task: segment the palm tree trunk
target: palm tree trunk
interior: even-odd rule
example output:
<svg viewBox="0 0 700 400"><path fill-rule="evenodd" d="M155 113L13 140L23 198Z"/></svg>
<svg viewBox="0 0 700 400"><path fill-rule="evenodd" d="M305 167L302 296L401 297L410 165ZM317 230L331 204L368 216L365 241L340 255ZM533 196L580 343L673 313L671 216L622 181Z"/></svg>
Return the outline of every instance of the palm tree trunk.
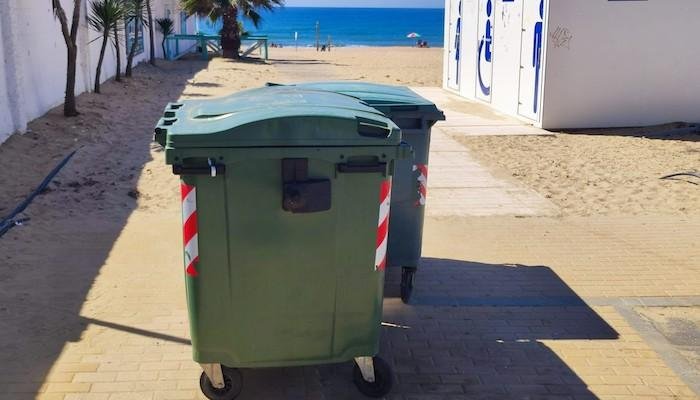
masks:
<svg viewBox="0 0 700 400"><path fill-rule="evenodd" d="M66 84L64 104L64 116L71 117L79 115L77 109L75 95L76 73L77 46L73 43L69 43L67 46L67 69Z"/></svg>
<svg viewBox="0 0 700 400"><path fill-rule="evenodd" d="M163 58L165 59L169 58L167 57L166 46L166 37L167 36L163 35L162 44L161 42L163 53Z"/></svg>
<svg viewBox="0 0 700 400"><path fill-rule="evenodd" d="M114 43L116 55L116 73L115 80L120 83L121 79L121 55L119 43L118 32L118 24L115 24L113 30L114 39Z"/></svg>
<svg viewBox="0 0 700 400"><path fill-rule="evenodd" d="M150 59L149 61L151 65L155 66L156 64L155 52L154 39L154 31L152 13L151 0L146 0L146 5L148 21L149 34L150 52Z"/></svg>
<svg viewBox="0 0 700 400"><path fill-rule="evenodd" d="M223 27L221 33L221 41L223 57L237 59L239 58L239 52L241 44L240 32L237 17L238 11L237 7L230 6L226 8L223 14Z"/></svg>
<svg viewBox="0 0 700 400"><path fill-rule="evenodd" d="M133 60L135 53L136 47L138 43L139 37L138 21L135 21L135 28L134 39L129 52L127 61L127 65L125 75L127 77L132 77Z"/></svg>
<svg viewBox="0 0 700 400"><path fill-rule="evenodd" d="M78 26L80 21L80 12L82 0L74 0L73 7L73 14L70 29L66 15L60 1L53 1L52 4L55 14L61 25L61 31L66 45L67 53L67 61L66 84L64 104L64 116L69 117L76 116L79 114L77 110L75 96L76 71L77 45Z"/></svg>
<svg viewBox="0 0 700 400"><path fill-rule="evenodd" d="M96 70L94 90L95 93L100 93L100 89L101 71L105 53L107 45L109 38L109 29L106 29L103 35L103 40L100 53Z"/></svg>

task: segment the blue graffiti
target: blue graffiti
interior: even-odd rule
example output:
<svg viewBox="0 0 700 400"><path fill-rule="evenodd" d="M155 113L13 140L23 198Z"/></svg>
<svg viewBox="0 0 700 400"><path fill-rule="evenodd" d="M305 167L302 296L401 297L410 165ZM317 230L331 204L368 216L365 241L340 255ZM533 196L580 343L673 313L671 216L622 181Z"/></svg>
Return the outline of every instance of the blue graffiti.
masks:
<svg viewBox="0 0 700 400"><path fill-rule="evenodd" d="M491 16L492 18L493 9L492 0L487 0L486 7L486 15L487 19L486 24L485 33L480 41L478 50L477 69L478 80L482 93L488 97L490 94L490 86L488 86L484 83L481 68L481 64L482 54L483 54L485 62L491 63L493 55L492 45L493 34Z"/></svg>
<svg viewBox="0 0 700 400"><path fill-rule="evenodd" d="M541 0L539 8L540 21L536 22L534 29L533 48L533 66L535 69L535 78L534 91L533 110L536 115L538 111L539 89L539 85L541 65L541 60L543 36L544 3L544 0Z"/></svg>
<svg viewBox="0 0 700 400"><path fill-rule="evenodd" d="M455 46L456 73L456 84L459 84L460 74L460 60L461 38L461 31L462 9L462 2L460 1L458 6L459 8L459 15L456 23Z"/></svg>

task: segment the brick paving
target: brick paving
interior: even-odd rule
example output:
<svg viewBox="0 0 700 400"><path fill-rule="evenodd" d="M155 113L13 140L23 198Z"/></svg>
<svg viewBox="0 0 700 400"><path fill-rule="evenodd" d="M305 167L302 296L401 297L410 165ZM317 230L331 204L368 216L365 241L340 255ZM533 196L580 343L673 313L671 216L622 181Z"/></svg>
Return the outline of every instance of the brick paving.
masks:
<svg viewBox="0 0 700 400"><path fill-rule="evenodd" d="M437 127L432 130L429 175L429 184L431 200L427 205L426 214L433 217L458 216L481 216L504 215L537 216L558 214L558 207L533 190L521 184L497 177L477 162L462 145L444 132L445 128Z"/></svg>
<svg viewBox="0 0 700 400"><path fill-rule="evenodd" d="M691 303L698 299L698 248L693 244L700 230L700 218L638 217L560 219L556 218L465 217L429 219L426 226L425 258L412 305L405 305L395 298L397 271L389 271L381 354L393 364L398 382L389 399L693 399L698 398L618 311L619 299L657 304L665 299ZM0 399L201 399L197 385L198 367L191 359L179 255L179 216L175 201L160 210L135 210L124 227L114 226L93 227L76 239L57 244L36 225L14 230L9 240L27 241L26 250L35 252L35 263L16 267L15 275L3 281L2 302L4 309L0 361ZM361 399L350 380L350 364L328 366L244 371L243 399ZM158 253L157 264L135 265L135 252L148 258ZM86 293L79 276L93 274L92 268L100 271ZM44 322L28 330L24 325L37 319ZM73 232L59 232L59 237L69 237ZM37 279L45 274L54 280Z"/></svg>

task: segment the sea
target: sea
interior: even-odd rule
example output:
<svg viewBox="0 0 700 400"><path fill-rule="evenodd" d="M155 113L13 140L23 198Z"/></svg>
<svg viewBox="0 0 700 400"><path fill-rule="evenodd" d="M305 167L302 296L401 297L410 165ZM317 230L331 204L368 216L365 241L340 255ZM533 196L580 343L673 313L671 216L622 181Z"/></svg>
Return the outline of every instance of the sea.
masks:
<svg viewBox="0 0 700 400"><path fill-rule="evenodd" d="M426 41L430 47L443 47L444 9L364 8L338 8L282 7L270 12L262 11L263 21L257 29L249 21L244 21L244 29L251 33L268 35L271 42L277 45L307 47L315 46L316 38L316 23L322 45L330 39L334 46L414 46L418 40ZM418 33L421 38L406 38L411 33ZM295 43L295 32L298 38Z"/></svg>

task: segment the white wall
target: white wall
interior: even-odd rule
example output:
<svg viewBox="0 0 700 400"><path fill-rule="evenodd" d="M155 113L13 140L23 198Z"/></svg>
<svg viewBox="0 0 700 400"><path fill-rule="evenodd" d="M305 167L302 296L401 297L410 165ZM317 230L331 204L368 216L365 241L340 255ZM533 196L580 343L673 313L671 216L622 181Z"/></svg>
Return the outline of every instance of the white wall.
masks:
<svg viewBox="0 0 700 400"><path fill-rule="evenodd" d="M21 92L18 87L18 82L14 79L15 75L14 64L10 62L14 56L14 48L13 46L16 41L14 30L15 20L9 17L13 14L14 9L7 2L0 2L0 41L0 143L9 135L2 133L11 132L21 128L26 125L26 120L20 120L21 114L17 112L18 101L20 102Z"/></svg>
<svg viewBox="0 0 700 400"><path fill-rule="evenodd" d="M509 114L516 114L518 110L518 99L519 93L518 88L520 76L521 47L523 8L523 0L517 0L510 2L497 1L495 8L495 21L493 45L494 53L492 95L491 101L494 107Z"/></svg>
<svg viewBox="0 0 700 400"><path fill-rule="evenodd" d="M2 39L0 46L0 110L0 143L7 139L14 131L25 131L27 122L42 115L50 109L63 103L65 88L66 62L66 49L59 23L54 16L50 1L0 0L0 31ZM92 90L102 40L91 41L101 35L88 28L87 20L88 0L83 0L78 41L79 50L77 59L76 94ZM171 10L171 18L179 24L179 13L176 0L153 0L153 19L165 16L167 8ZM107 49L102 69L101 82L110 79L116 73L116 55L110 42ZM148 27L144 27L144 52L135 57L135 64L149 58ZM157 57L162 57L161 36L155 28L156 35L154 43ZM61 0L70 24L72 16L72 0ZM122 47L122 70L126 65L126 56Z"/></svg>
<svg viewBox="0 0 700 400"><path fill-rule="evenodd" d="M478 95L476 64L478 44L483 36L485 24L478 21L485 0L463 0L462 51L461 75L459 93L463 97L488 103L496 109L549 129L587 127L639 126L677 121L700 122L700 45L696 44L700 35L700 0L566 0L544 1L544 34L539 80L535 80L536 72L533 66L533 40L535 22L542 22L539 9L540 0L495 0L492 85L490 96Z"/></svg>
<svg viewBox="0 0 700 400"><path fill-rule="evenodd" d="M700 22L700 0L609 1L605 0L557 0L550 2L542 125L546 128L636 126L678 121L700 122Z"/></svg>
<svg viewBox="0 0 700 400"><path fill-rule="evenodd" d="M450 7L456 7L461 0L446 0L445 5L445 53L444 58L445 62L443 74L443 86L447 89L459 93L463 96L469 98L473 98L475 94L476 50L478 45L477 36L477 14L478 4L477 0L462 0L462 11L459 72L459 87L455 89L448 86L448 75L450 72L447 67L449 59L451 55L448 50L451 43L455 41L454 32L450 32L449 26L450 22Z"/></svg>

